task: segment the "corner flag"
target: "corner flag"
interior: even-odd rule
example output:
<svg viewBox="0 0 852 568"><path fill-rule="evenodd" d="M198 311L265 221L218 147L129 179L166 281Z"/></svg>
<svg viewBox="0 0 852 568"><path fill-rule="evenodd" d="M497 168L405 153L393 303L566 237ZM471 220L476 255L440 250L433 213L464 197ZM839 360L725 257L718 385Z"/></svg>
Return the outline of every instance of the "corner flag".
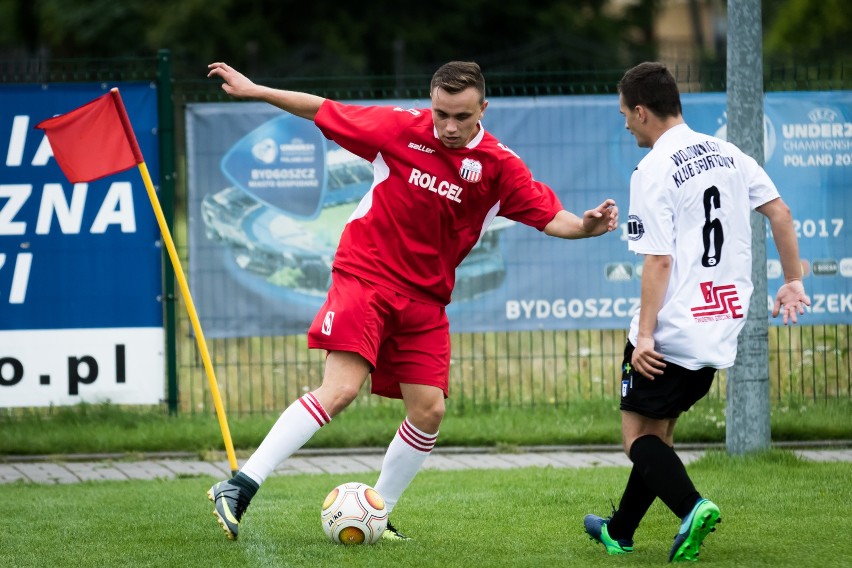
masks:
<svg viewBox="0 0 852 568"><path fill-rule="evenodd" d="M35 128L44 130L58 165L71 183L88 182L138 166L162 234L188 311L207 376L232 473L236 474L238 467L232 441L211 360L185 276L151 179L118 89L113 87L110 92L70 112L41 121Z"/></svg>
<svg viewBox="0 0 852 568"><path fill-rule="evenodd" d="M88 182L126 170L144 161L117 88L108 93L72 111L40 122L35 127L45 131L57 163L71 183Z"/></svg>

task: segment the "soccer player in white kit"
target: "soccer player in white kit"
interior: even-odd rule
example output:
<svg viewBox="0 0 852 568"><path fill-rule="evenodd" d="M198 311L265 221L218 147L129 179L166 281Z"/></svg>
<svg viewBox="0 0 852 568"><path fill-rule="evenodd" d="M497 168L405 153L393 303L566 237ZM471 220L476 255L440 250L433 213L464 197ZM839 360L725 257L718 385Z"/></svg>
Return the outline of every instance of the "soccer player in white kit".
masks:
<svg viewBox="0 0 852 568"><path fill-rule="evenodd" d="M487 106L484 79L476 62L450 62L437 70L430 84L431 109L349 105L304 93L279 90L257 85L223 62L209 65L209 75L223 79L222 89L234 97L260 100L314 122L327 138L373 164L374 182L345 226L334 260L331 289L308 332L308 347L328 351L322 386L296 400L285 410L255 452L232 479L215 484L207 494L215 504L215 515L229 539L237 539L241 517L257 489L278 465L296 451L355 398L369 374L373 394L404 400L406 416L389 446L375 488L384 499L389 514L435 445L448 394L450 339L445 307L451 299L456 269L497 214L557 237L575 239L602 235L617 228L618 216L614 200L608 199L579 217L565 210L550 187L534 179L521 159L484 129L481 119ZM408 539L390 523L382 538Z"/></svg>
<svg viewBox="0 0 852 568"><path fill-rule="evenodd" d="M709 392L716 370L732 366L736 358L737 336L744 325L752 293L750 213L753 209L768 217L786 280L777 293L772 316L783 313L783 324L794 323L810 302L804 291L798 245L790 211L761 165L729 142L691 130L684 121L677 83L663 64L647 62L628 70L618 84L620 111L639 146L651 149L631 174L628 225L629 250L644 255L639 313L632 319L623 361L621 400L623 449L634 464L618 508L609 519L587 514L583 522L589 537L603 544L609 554L632 553L634 531L657 496L682 520L668 560L672 561L696 560L702 542L721 518L718 506L698 493L672 446L676 418Z"/></svg>

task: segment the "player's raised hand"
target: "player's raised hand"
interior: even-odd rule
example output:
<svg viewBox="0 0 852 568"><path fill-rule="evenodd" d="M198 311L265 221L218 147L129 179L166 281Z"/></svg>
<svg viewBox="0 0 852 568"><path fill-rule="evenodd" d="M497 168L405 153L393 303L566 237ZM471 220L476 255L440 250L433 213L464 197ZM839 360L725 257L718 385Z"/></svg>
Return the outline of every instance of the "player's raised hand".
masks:
<svg viewBox="0 0 852 568"><path fill-rule="evenodd" d="M595 236L603 234L615 230L618 226L618 207L613 199L607 199L595 208L584 212L582 222L584 230L590 235Z"/></svg>
<svg viewBox="0 0 852 568"><path fill-rule="evenodd" d="M250 98L254 96L257 88L256 84L242 74L225 63L221 62L216 62L208 65L208 77L218 77L223 80L222 89L228 94L234 97L241 98Z"/></svg>
<svg viewBox="0 0 852 568"><path fill-rule="evenodd" d="M803 315L805 311L804 307L811 304L810 299L806 294L801 280L797 279L787 282L779 288L775 301L772 313L772 317L777 317L782 312L783 324L787 326L788 320L796 325L798 315Z"/></svg>

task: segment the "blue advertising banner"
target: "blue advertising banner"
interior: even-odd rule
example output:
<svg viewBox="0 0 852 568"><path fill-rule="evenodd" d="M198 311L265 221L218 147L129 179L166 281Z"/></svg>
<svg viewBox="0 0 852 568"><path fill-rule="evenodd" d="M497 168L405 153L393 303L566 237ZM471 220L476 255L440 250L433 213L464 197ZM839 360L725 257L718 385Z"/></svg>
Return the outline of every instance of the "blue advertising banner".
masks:
<svg viewBox="0 0 852 568"><path fill-rule="evenodd" d="M163 393L163 339L161 251L159 230L138 169L134 168L91 183L70 184L55 162L49 142L35 124L54 115L67 113L118 86L152 179L159 179L156 87L151 84L96 84L4 85L0 90L0 169L0 406L37 406L99 400L128 403L159 402Z"/></svg>
<svg viewBox="0 0 852 568"><path fill-rule="evenodd" d="M372 182L371 166L323 137L312 123L260 103L188 104L186 115L190 221L190 279L206 332L215 337L304 333L324 298L335 248L345 222ZM622 210L622 228L618 233L581 241L564 241L544 236L533 229L498 217L457 272L457 286L448 311L453 332L543 329L609 329L626 327L638 306L642 259L627 251L626 213L628 208L630 174L645 153L625 129L616 95L491 99L482 124L525 160L536 178L553 187L567 209L579 214L612 196ZM852 318L850 227L846 226L852 168L852 93L848 92L768 93L765 124L766 167L794 214L812 307L808 324L848 323ZM683 95L684 117L693 129L725 138L725 93ZM782 280L777 253L768 234L769 301ZM428 101L381 101L401 107L428 108Z"/></svg>

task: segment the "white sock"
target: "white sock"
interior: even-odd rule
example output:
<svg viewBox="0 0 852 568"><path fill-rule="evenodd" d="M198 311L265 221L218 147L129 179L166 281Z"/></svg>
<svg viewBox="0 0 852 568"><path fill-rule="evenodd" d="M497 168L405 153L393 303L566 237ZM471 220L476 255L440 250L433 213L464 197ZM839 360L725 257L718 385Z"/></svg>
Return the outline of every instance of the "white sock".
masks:
<svg viewBox="0 0 852 568"><path fill-rule="evenodd" d="M434 446L438 433L427 434L414 427L406 418L402 423L389 446L384 458L381 472L375 488L384 499L389 515L401 495L411 482L432 450Z"/></svg>
<svg viewBox="0 0 852 568"><path fill-rule="evenodd" d="M281 415L257 449L243 466L240 471L252 479L260 486L278 465L299 449L324 425L329 423L331 419L313 393L307 393L291 404Z"/></svg>

